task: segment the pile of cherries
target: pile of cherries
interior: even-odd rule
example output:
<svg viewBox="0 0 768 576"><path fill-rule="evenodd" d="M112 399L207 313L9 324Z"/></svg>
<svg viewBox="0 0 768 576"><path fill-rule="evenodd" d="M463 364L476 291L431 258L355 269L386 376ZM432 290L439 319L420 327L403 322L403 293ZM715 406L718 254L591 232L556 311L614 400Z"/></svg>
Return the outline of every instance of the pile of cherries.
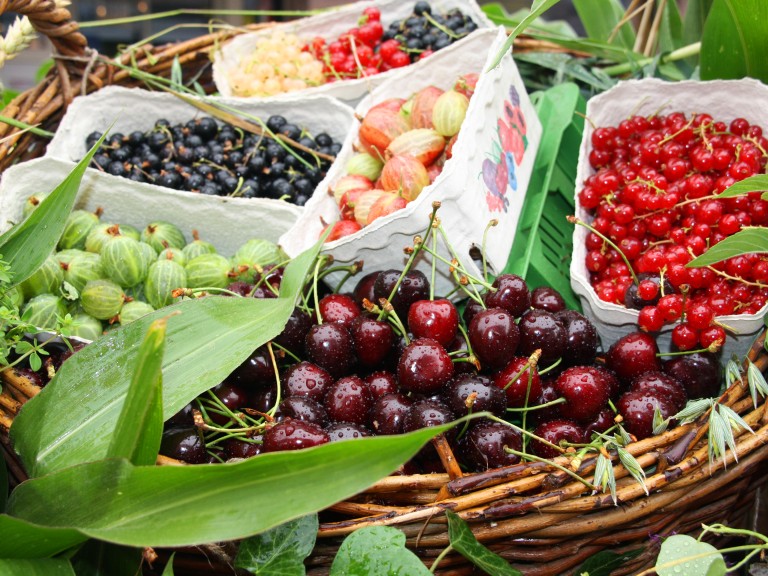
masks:
<svg viewBox="0 0 768 576"><path fill-rule="evenodd" d="M166 423L161 454L193 463L224 461L277 451L300 449L334 441L374 435L398 434L450 422L469 413L488 412L493 416L473 419L465 430L454 429L445 436L462 467L469 472L519 463L521 449L548 458L563 453L562 441L579 444L592 442L592 432L605 432L620 422L639 439L651 435L655 408L666 418L680 410L688 398L714 395L720 387L720 366L714 354L702 353L685 354L662 364L653 336L636 332L613 344L600 364L596 362L599 343L594 325L578 311L566 309L562 296L548 286L530 290L522 278L508 274L497 277L488 290L460 311L449 299L433 297L428 278L419 271L386 270L365 275L350 293L323 294L315 311L295 309L282 333L271 344L277 363L273 364L268 345L259 348L223 382L188 405ZM430 443L402 469L402 473L444 471L437 449ZM269 271L273 288L280 284L279 269ZM232 288L247 295L250 285ZM611 410L609 400L620 410L618 414Z"/></svg>
<svg viewBox="0 0 768 576"><path fill-rule="evenodd" d="M457 7L444 14L433 14L431 4L421 0L415 3L412 14L405 19L394 21L385 30L381 22L381 11L373 5L363 10L358 26L352 28L331 42L327 42L323 37L317 36L305 45L303 49L325 64L323 71L327 82L370 76L392 69L406 66L456 42L478 28L477 24Z"/></svg>
<svg viewBox="0 0 768 576"><path fill-rule="evenodd" d="M679 112L666 115L634 116L615 126L598 127L592 134L589 161L596 172L585 181L577 199L594 217L586 242L586 263L592 285L600 299L640 310L639 326L652 333L675 321L672 340L679 350L705 348L727 337L722 327L717 324L715 316L757 313L768 301L768 258L760 254L739 255L711 267L687 268L686 264L715 244L745 227L768 225L768 202L757 192L725 199L716 196L734 183L753 175L764 173L768 156L768 142L761 128L740 117L727 124L713 119L709 114L686 115ZM621 250L621 254L604 240L608 238ZM634 281L631 271L638 272L639 282Z"/></svg>

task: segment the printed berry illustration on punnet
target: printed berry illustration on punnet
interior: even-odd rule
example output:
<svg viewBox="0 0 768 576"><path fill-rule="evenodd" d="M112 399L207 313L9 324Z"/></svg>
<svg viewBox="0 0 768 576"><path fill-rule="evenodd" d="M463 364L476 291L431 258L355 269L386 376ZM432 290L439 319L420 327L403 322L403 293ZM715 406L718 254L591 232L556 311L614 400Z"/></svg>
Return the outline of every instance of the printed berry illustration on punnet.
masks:
<svg viewBox="0 0 768 576"><path fill-rule="evenodd" d="M508 190L516 191L518 187L516 170L522 161L529 142L526 136L526 124L524 116L520 108L520 98L516 87L512 86L509 93L511 97L503 102L503 112L497 120L497 131L498 139L493 139L490 151L482 166L482 178L487 188L486 197L488 208L491 212L507 212L509 207Z"/></svg>

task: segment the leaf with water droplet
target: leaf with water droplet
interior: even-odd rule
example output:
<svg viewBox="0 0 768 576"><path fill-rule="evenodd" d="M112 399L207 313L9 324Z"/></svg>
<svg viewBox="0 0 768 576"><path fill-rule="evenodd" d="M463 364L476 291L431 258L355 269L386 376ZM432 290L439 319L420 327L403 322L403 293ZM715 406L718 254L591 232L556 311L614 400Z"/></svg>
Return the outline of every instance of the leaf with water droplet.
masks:
<svg viewBox="0 0 768 576"><path fill-rule="evenodd" d="M726 566L722 556L716 548L709 544L698 541L688 535L673 535L665 540L661 547L655 568L659 576L724 576L726 572Z"/></svg>
<svg viewBox="0 0 768 576"><path fill-rule="evenodd" d="M431 576L430 572L418 557L405 547L406 535L396 528L380 526L362 528L347 536L338 551L330 570L330 576L388 576L394 574L406 574L410 576Z"/></svg>

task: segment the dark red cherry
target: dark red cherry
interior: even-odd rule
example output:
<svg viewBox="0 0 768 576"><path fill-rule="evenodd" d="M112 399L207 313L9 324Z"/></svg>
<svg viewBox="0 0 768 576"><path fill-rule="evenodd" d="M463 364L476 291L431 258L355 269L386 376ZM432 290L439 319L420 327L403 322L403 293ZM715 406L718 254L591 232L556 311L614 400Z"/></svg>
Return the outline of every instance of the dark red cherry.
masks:
<svg viewBox="0 0 768 576"><path fill-rule="evenodd" d="M610 385L600 372L590 366L575 366L567 369L560 374L555 381L554 386L559 396L565 398L566 402L560 405L560 411L563 417L582 423L588 423L595 419L602 409L606 407L610 394Z"/></svg>
<svg viewBox="0 0 768 576"><path fill-rule="evenodd" d="M374 369L381 367L390 355L395 341L395 335L390 324L371 317L361 315L354 319L349 327L353 342L355 354L360 365L365 368Z"/></svg>
<svg viewBox="0 0 768 576"><path fill-rule="evenodd" d="M375 371L365 377L364 381L369 388L374 399L377 399L387 394L398 392L398 386L396 378L392 372L386 371Z"/></svg>
<svg viewBox="0 0 768 576"><path fill-rule="evenodd" d="M600 411L596 418L584 425L584 443L589 443L592 439L592 433L595 432L603 433L612 427L615 423L615 413L609 408L607 407Z"/></svg>
<svg viewBox="0 0 768 576"><path fill-rule="evenodd" d="M400 393L388 393L376 399L370 413L370 427L377 434L386 435L399 434L403 432L403 419L408 409L414 401Z"/></svg>
<svg viewBox="0 0 768 576"><path fill-rule="evenodd" d="M368 419L368 414L373 404L373 398L367 386L362 379L357 376L346 376L338 380L331 385L326 395L324 404L329 418L332 422L344 422L360 424L365 424Z"/></svg>
<svg viewBox="0 0 768 576"><path fill-rule="evenodd" d="M507 397L503 390L494 385L491 379L483 375L465 374L455 375L448 384L442 394L447 405L457 417L472 413L487 411L499 417L503 417L506 413L507 403Z"/></svg>
<svg viewBox="0 0 768 576"><path fill-rule="evenodd" d="M392 299L390 300L398 316L405 322L411 304L419 300L429 299L430 283L424 274L417 270L411 270L405 274ZM388 299L403 272L396 270L387 270L379 273L374 285L374 293L377 305L380 298Z"/></svg>
<svg viewBox="0 0 768 576"><path fill-rule="evenodd" d="M206 462L207 456L205 444L200 430L195 427L185 427L183 428L171 428L163 432L160 449L159 451L162 455L192 464L197 464Z"/></svg>
<svg viewBox="0 0 768 576"><path fill-rule="evenodd" d="M306 335L313 323L312 317L311 317L299 308L294 309L283 330L274 340L278 344L295 354L300 354L303 352Z"/></svg>
<svg viewBox="0 0 768 576"><path fill-rule="evenodd" d="M323 426L328 422L328 416L326 410L320 403L306 396L293 396L285 398L280 404L276 416L279 419L289 419L311 422Z"/></svg>
<svg viewBox="0 0 768 576"><path fill-rule="evenodd" d="M194 425L193 408L193 404L189 403L166 421L165 426L169 428L176 427L184 427Z"/></svg>
<svg viewBox="0 0 768 576"><path fill-rule="evenodd" d="M222 442L225 459L231 459L235 458L242 459L249 458L257 455L262 452L262 447L261 440L257 441L251 441L233 437ZM249 439L253 440L257 439Z"/></svg>
<svg viewBox="0 0 768 576"><path fill-rule="evenodd" d="M468 334L473 352L483 367L492 370L497 370L505 367L515 355L519 342L519 331L512 314L501 308L490 308L476 314L469 325Z"/></svg>
<svg viewBox="0 0 768 576"><path fill-rule="evenodd" d="M356 303L362 308L363 306L364 299L369 301L374 304L378 305L374 292L374 284L379 274L379 271L375 271L367 274L358 281L353 290L352 296Z"/></svg>
<svg viewBox="0 0 768 576"><path fill-rule="evenodd" d="M581 443L584 436L584 432L583 428L573 421L565 419L556 419L541 423L534 430L533 434L555 445L560 446L563 441L571 443ZM540 457L550 459L562 455L562 453L548 445L534 439L530 442L531 451Z"/></svg>
<svg viewBox="0 0 768 576"><path fill-rule="evenodd" d="M308 359L323 368L336 378L346 375L352 372L356 363L356 359L354 355L352 338L346 327L337 323L324 323L312 326L308 332L305 341L305 347Z"/></svg>
<svg viewBox="0 0 768 576"><path fill-rule="evenodd" d="M507 399L507 406L512 407L522 407L526 405L526 400L528 406L534 405L541 394L542 390L538 370L530 366L528 357L515 357L504 368L494 376L494 385L505 392Z"/></svg>
<svg viewBox="0 0 768 576"><path fill-rule="evenodd" d="M441 401L433 399L425 399L414 402L408 409L403 420L403 432L411 432L419 429L446 424L454 420L454 416L450 409ZM451 430L445 436L455 435L455 431Z"/></svg>
<svg viewBox="0 0 768 576"><path fill-rule="evenodd" d="M530 403L531 406L538 406L551 403L560 397L554 387L554 379L550 378L541 378L541 393L535 402ZM559 410L559 403L546 408L537 409L530 412L528 414L534 424L540 423L549 420L557 419L562 417Z"/></svg>
<svg viewBox="0 0 768 576"><path fill-rule="evenodd" d="M580 313L574 310L563 310L556 313L555 318L565 327L566 345L562 354L563 362L566 366L571 365L583 365L592 363L595 359L599 343L599 337L596 329L591 321Z"/></svg>
<svg viewBox="0 0 768 576"><path fill-rule="evenodd" d="M473 424L458 443L457 455L460 461L472 471L482 472L488 469L517 464L520 460L519 456L506 451L506 447L520 452L522 448L522 437L520 432L508 425L499 422L483 420Z"/></svg>
<svg viewBox="0 0 768 576"><path fill-rule="evenodd" d="M485 303L488 308L502 308L508 311L515 317L521 316L531 305L531 294L525 281L519 276L512 274L502 274L496 278L492 284L496 291L489 291L485 296Z"/></svg>
<svg viewBox="0 0 768 576"><path fill-rule="evenodd" d="M402 390L412 392L427 394L437 391L445 385L453 375L453 365L450 357L444 348L434 340L426 338L414 340L406 347L399 360L397 371L398 381Z"/></svg>
<svg viewBox="0 0 768 576"><path fill-rule="evenodd" d="M286 419L267 429L264 434L262 452L271 452L302 449L316 446L330 442L330 437L319 425L307 422Z"/></svg>
<svg viewBox="0 0 768 576"><path fill-rule="evenodd" d="M358 424L344 423L335 423L326 427L325 430L329 437L331 442L355 439L370 436L371 432L364 426Z"/></svg>
<svg viewBox="0 0 768 576"><path fill-rule="evenodd" d="M531 294L531 307L548 311L548 312L555 313L565 310L566 306L565 302L561 294L553 288L545 286L534 288Z"/></svg>
<svg viewBox="0 0 768 576"><path fill-rule="evenodd" d="M465 326L469 326L472 320L476 314L486 309L483 304L471 299L466 302L462 316L463 321Z"/></svg>
<svg viewBox="0 0 768 576"><path fill-rule="evenodd" d="M446 299L420 300L413 303L409 309L407 318L409 331L417 338L432 338L445 347L449 346L456 336L459 318L458 313L453 303Z"/></svg>
<svg viewBox="0 0 768 576"><path fill-rule="evenodd" d="M318 305L318 309L323 322L331 322L343 324L344 326L349 327L354 319L360 315L361 309L351 296L343 294L329 294L320 299Z"/></svg>
<svg viewBox="0 0 768 576"><path fill-rule="evenodd" d="M317 365L306 361L301 361L288 368L283 375L282 380L283 391L286 396L305 396L311 398L316 401L322 402L328 389L335 379L324 369Z"/></svg>
<svg viewBox="0 0 768 576"><path fill-rule="evenodd" d="M275 372L269 352L266 346L261 346L227 378L227 381L237 386L253 389L268 385L272 385L275 381Z"/></svg>
<svg viewBox="0 0 768 576"><path fill-rule="evenodd" d="M672 417L677 411L674 405L668 398L659 396L656 392L646 392L630 391L622 395L617 404L617 408L623 419L623 427L639 440L652 436L654 412L658 408L663 418Z"/></svg>
<svg viewBox="0 0 768 576"><path fill-rule="evenodd" d="M252 283L241 281L237 281L229 284L226 288L229 292L232 292L242 297L246 297L250 296L254 286ZM231 294L224 293L221 295L227 296L231 296Z"/></svg>
<svg viewBox="0 0 768 576"><path fill-rule="evenodd" d="M632 379L646 371L661 369L661 363L657 355L659 351L655 338L644 332L637 331L627 334L618 340L610 347L606 356L606 366L614 371L621 380L629 383Z"/></svg>
<svg viewBox="0 0 768 576"><path fill-rule="evenodd" d="M677 411L683 410L687 402L687 395L684 387L677 379L670 375L659 371L648 371L636 377L632 382L630 386L630 391L643 392L654 392L660 397L668 399L674 406Z"/></svg>
<svg viewBox="0 0 768 576"><path fill-rule="evenodd" d="M278 396L277 384L273 384L272 386L259 389L251 392L249 395L248 407L262 413L268 413L273 407L274 409Z"/></svg>
<svg viewBox="0 0 768 576"><path fill-rule="evenodd" d="M227 408L232 412L236 412L249 405L249 393L243 388L227 382L223 382L212 389L212 391ZM219 424L224 424L230 420L229 417L222 414L217 414L214 409L209 409L208 413L212 420Z"/></svg>
<svg viewBox="0 0 768 576"><path fill-rule="evenodd" d="M519 337L518 355L529 356L536 350L542 350L539 362L542 366L547 366L560 359L566 348L566 332L564 327L553 314L544 310L532 309L523 314L518 322Z"/></svg>
<svg viewBox="0 0 768 576"><path fill-rule="evenodd" d="M673 376L684 386L688 399L708 398L718 396L722 380L722 368L715 354L708 353L692 353L674 357L664 363L663 368L664 372Z"/></svg>

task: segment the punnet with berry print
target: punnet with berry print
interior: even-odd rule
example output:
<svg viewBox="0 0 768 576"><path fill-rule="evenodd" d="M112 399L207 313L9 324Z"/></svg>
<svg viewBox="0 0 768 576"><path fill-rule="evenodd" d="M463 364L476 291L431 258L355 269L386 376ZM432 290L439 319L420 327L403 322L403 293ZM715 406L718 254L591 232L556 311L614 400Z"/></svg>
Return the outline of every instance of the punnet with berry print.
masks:
<svg viewBox="0 0 768 576"><path fill-rule="evenodd" d="M295 226L279 240L288 255L297 254L313 244L327 225L335 227L324 248L340 263L363 261L365 270L402 268L408 257L402 248L412 245L414 235L422 234L435 202L441 202L439 217L451 236L445 240L461 261L475 259L470 266L478 276L484 264L490 273L499 273L505 266L515 234L541 136L541 126L510 53L506 53L498 66L490 68L507 38L502 28L478 31L466 40L460 57L443 50L414 65L409 75L387 81L356 107L355 141L348 140L323 185L318 187ZM435 283L439 293L448 293L455 284L449 269L440 264L435 267ZM425 249L414 267L431 276L433 261Z"/></svg>
<svg viewBox="0 0 768 576"><path fill-rule="evenodd" d="M766 173L768 143L762 132L768 128L768 87L753 79L703 82L688 81L669 83L654 79L624 81L588 102L576 182L576 209L570 277L573 289L604 342L612 342L639 327L657 335L662 352L722 348L723 358L745 354L763 325L768 299L768 262L763 254L738 255L713 266L694 268L685 265L714 244L748 226L768 226L768 203L758 191L726 199L717 196L731 185L749 176Z"/></svg>
<svg viewBox="0 0 768 576"><path fill-rule="evenodd" d="M375 0L357 2L313 16L278 24L269 28L237 36L214 52L213 75L218 92L227 97L281 98L288 94L321 94L338 98L354 106L381 83L392 77L410 73L412 63L428 58L435 53L447 50L460 59L465 57L464 41L478 30L492 28L492 24L475 0Z"/></svg>

